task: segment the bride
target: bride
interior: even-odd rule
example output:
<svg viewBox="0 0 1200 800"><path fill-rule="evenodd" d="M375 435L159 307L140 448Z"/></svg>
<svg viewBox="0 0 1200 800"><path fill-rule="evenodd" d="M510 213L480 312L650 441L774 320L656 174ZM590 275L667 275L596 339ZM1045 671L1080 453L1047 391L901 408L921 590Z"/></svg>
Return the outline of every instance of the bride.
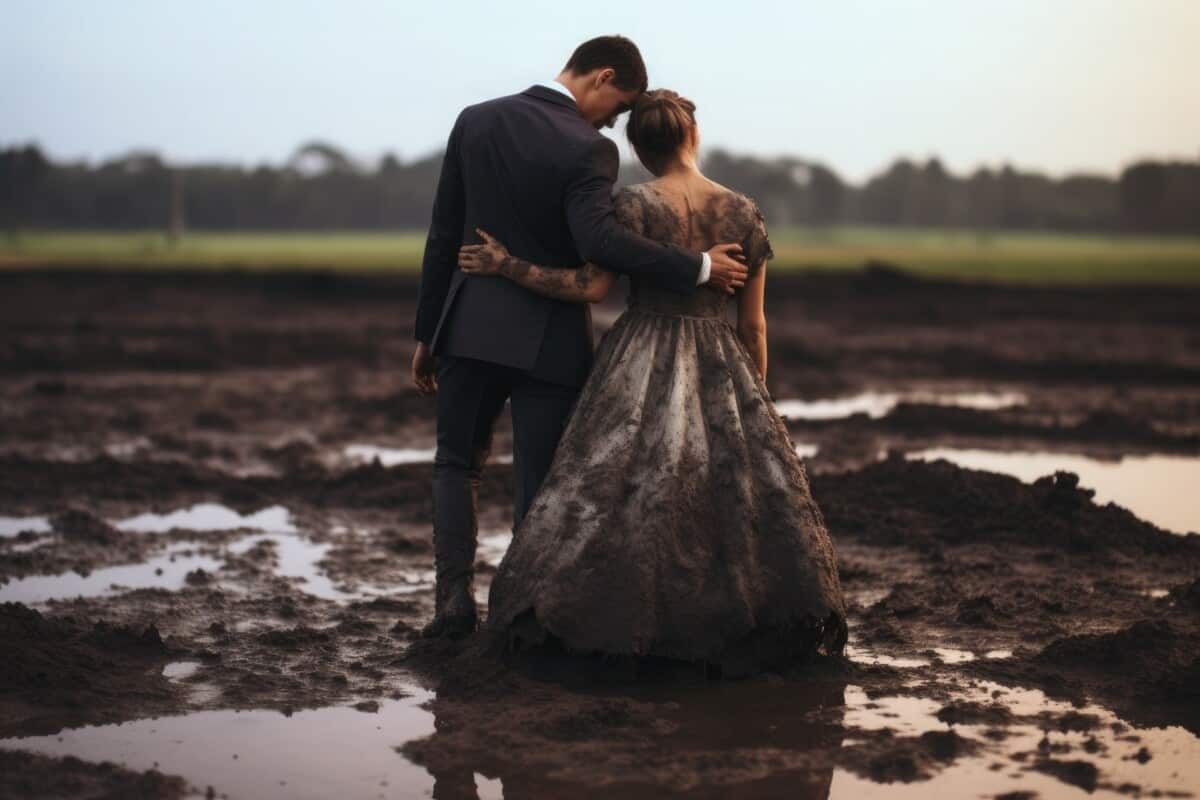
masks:
<svg viewBox="0 0 1200 800"><path fill-rule="evenodd" d="M550 471L519 528L490 588L488 626L516 649L553 642L571 651L683 659L718 664L728 673L744 673L783 664L818 651L840 653L846 638L845 609L832 544L800 460L766 390L767 352L763 303L767 260L773 256L763 217L753 201L706 178L697 167L698 133L693 102L668 89L645 92L633 107L626 132L637 156L656 179L620 190L615 201L619 221L648 238L703 251L720 242L739 242L752 271L736 297L700 289L685 297L633 279L625 312L602 339L592 370L558 445ZM565 301L598 303L612 287L614 275L590 264L573 270L533 264L514 257L485 231L477 231L485 244L463 246L458 263L467 273L504 276L533 291ZM736 304L736 329L726 319L727 305Z"/></svg>

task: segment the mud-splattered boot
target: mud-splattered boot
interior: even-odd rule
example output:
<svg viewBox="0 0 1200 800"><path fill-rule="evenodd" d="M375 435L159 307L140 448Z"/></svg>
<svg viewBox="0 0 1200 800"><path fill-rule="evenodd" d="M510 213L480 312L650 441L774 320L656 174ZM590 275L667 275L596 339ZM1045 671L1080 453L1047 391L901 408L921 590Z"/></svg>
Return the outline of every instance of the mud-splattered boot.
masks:
<svg viewBox="0 0 1200 800"><path fill-rule="evenodd" d="M465 572L460 568L445 568L439 563L437 569L437 582L435 592L435 618L422 629L420 635L424 638L465 636L475 631L478 623L476 606L473 594L473 569Z"/></svg>
<svg viewBox="0 0 1200 800"><path fill-rule="evenodd" d="M450 519L442 519L438 512L438 493L435 488L434 550L436 577L435 600L435 618L420 631L423 638L464 636L476 631L478 622L473 585L477 533L475 519L475 492L470 492L466 510L455 508ZM461 518L462 511L469 511L469 517Z"/></svg>

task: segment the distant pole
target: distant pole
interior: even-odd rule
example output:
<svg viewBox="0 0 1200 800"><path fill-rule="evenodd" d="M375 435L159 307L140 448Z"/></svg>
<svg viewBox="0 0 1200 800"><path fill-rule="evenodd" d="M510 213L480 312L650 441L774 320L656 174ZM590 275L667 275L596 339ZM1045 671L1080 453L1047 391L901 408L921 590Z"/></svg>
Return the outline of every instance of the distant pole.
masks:
<svg viewBox="0 0 1200 800"><path fill-rule="evenodd" d="M185 230L184 177L182 170L174 169L171 173L171 188L170 209L168 229L168 242L174 247L181 240Z"/></svg>

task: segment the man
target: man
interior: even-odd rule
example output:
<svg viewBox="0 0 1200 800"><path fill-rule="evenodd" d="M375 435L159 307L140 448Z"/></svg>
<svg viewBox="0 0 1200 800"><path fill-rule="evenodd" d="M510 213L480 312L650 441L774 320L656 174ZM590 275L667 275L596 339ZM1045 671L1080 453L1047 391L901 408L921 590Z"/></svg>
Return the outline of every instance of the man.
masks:
<svg viewBox="0 0 1200 800"><path fill-rule="evenodd" d="M569 412L590 368L593 347L589 306L543 298L499 276L469 276L457 268L459 246L480 227L505 242L512 254L535 263L574 268L588 261L610 271L638 276L680 293L694 292L700 284L728 293L745 284L747 269L724 244L702 254L639 237L616 222L611 197L619 163L617 146L598 131L613 124L648 87L645 67L636 45L621 36L604 36L580 44L554 83L468 107L460 113L449 136L423 261L415 333L418 343L412 364L413 380L422 393L437 393L437 437L433 489L436 584L434 620L422 631L425 636L462 635L478 625L472 587L477 530L476 495L480 471L489 451L494 422L509 399L513 423L515 492L514 529L519 525L548 469Z"/></svg>

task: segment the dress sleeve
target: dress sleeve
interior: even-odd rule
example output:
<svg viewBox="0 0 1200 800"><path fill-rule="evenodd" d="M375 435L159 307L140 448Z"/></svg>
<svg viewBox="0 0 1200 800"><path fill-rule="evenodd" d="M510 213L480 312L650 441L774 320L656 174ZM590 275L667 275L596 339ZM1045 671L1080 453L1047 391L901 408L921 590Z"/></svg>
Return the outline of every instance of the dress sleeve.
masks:
<svg viewBox="0 0 1200 800"><path fill-rule="evenodd" d="M767 232L765 218L756 203L751 202L751 209L754 221L749 233L742 243L743 250L752 272L756 272L760 268L775 255Z"/></svg>
<svg viewBox="0 0 1200 800"><path fill-rule="evenodd" d="M702 262L701 254L669 243L651 240L619 224L616 216L612 192L619 168L619 153L614 142L598 134L595 140L588 143L564 188L564 209L570 232L580 258L606 270L650 280L662 288L686 295L695 292Z"/></svg>
<svg viewBox="0 0 1200 800"><path fill-rule="evenodd" d="M622 187L616 194L614 200L616 216L619 223L625 227L639 234L644 235L643 214L643 200L639 192L629 187Z"/></svg>

